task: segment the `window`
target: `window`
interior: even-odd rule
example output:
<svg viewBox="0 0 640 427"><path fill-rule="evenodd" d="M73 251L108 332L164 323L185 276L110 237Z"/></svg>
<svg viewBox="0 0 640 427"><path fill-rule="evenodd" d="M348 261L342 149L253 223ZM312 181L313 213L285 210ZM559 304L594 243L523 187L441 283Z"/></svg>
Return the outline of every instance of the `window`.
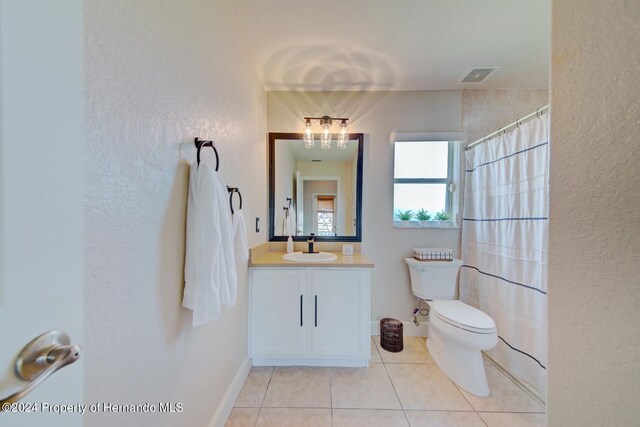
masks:
<svg viewBox="0 0 640 427"><path fill-rule="evenodd" d="M410 141L396 141L394 145L394 225L404 224L408 220L412 221L411 226L434 226L438 220L442 221L444 217L451 224L450 218L454 217L453 213L454 203L452 190L454 181L454 150L458 143L450 141ZM433 222L427 222L426 218Z"/></svg>

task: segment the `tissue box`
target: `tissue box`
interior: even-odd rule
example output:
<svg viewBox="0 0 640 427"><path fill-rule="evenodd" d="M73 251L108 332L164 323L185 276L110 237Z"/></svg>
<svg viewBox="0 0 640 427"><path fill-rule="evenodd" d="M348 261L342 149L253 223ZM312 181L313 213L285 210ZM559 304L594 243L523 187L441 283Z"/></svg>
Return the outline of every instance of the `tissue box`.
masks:
<svg viewBox="0 0 640 427"><path fill-rule="evenodd" d="M420 261L453 261L453 250L445 248L413 248L413 257Z"/></svg>

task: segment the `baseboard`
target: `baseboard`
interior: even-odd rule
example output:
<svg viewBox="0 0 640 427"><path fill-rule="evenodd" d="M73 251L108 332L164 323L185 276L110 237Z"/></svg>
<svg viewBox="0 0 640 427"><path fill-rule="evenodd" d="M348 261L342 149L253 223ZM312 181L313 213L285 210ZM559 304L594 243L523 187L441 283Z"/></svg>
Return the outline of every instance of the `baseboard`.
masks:
<svg viewBox="0 0 640 427"><path fill-rule="evenodd" d="M521 381L510 373L507 369L503 368L497 361L487 354L488 353L482 352L495 366L499 370L509 378L517 385L526 393L544 407L546 408L546 404L545 400L541 397L535 389L525 382Z"/></svg>
<svg viewBox="0 0 640 427"><path fill-rule="evenodd" d="M423 321L417 326L413 323L409 321L403 321L403 336L427 336L427 331L428 321ZM371 335L380 335L379 321L371 321Z"/></svg>
<svg viewBox="0 0 640 427"><path fill-rule="evenodd" d="M251 367L251 360L247 357L240 366L226 391L213 416L208 426L209 427L224 427L225 424L233 408L235 402L249 374Z"/></svg>
<svg viewBox="0 0 640 427"><path fill-rule="evenodd" d="M369 367L370 354L366 357L358 358L252 358L252 366L310 366L333 367Z"/></svg>

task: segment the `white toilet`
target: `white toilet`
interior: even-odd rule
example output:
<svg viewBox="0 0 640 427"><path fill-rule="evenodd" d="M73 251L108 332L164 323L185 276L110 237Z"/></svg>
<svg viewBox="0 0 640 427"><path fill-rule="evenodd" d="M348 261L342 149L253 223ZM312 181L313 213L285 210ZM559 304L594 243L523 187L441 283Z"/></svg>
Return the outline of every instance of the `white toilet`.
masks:
<svg viewBox="0 0 640 427"><path fill-rule="evenodd" d="M451 261L421 261L411 258L404 258L410 269L412 291L416 296L426 301L429 306L427 347L435 362L448 377L465 390L477 396L485 397L490 394L481 351L492 349L497 345L498 337L494 320L484 312L455 299L457 274L463 260L455 259Z"/></svg>

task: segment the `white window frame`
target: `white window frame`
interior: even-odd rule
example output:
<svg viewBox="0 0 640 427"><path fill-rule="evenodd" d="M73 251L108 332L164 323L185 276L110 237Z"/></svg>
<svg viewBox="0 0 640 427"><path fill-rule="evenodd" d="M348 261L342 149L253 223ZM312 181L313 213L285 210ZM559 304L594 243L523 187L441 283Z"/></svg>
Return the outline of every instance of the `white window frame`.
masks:
<svg viewBox="0 0 640 427"><path fill-rule="evenodd" d="M460 198L461 180L461 149L467 139L466 132L425 132L411 133L397 132L391 134L390 141L393 147L393 151L395 156L395 142L437 142L444 141L449 142L447 190L446 199L446 204L451 217L450 221L446 223L440 223L436 221L421 222L416 220L408 221L400 221L395 218L395 212L391 212L393 220L393 227L396 228L458 228L460 215L459 210L461 202ZM432 181L434 184L442 181L438 179L434 180L430 179L415 179L416 182L421 181L425 183ZM395 177L392 186L396 183ZM395 169L392 174L395 176Z"/></svg>

